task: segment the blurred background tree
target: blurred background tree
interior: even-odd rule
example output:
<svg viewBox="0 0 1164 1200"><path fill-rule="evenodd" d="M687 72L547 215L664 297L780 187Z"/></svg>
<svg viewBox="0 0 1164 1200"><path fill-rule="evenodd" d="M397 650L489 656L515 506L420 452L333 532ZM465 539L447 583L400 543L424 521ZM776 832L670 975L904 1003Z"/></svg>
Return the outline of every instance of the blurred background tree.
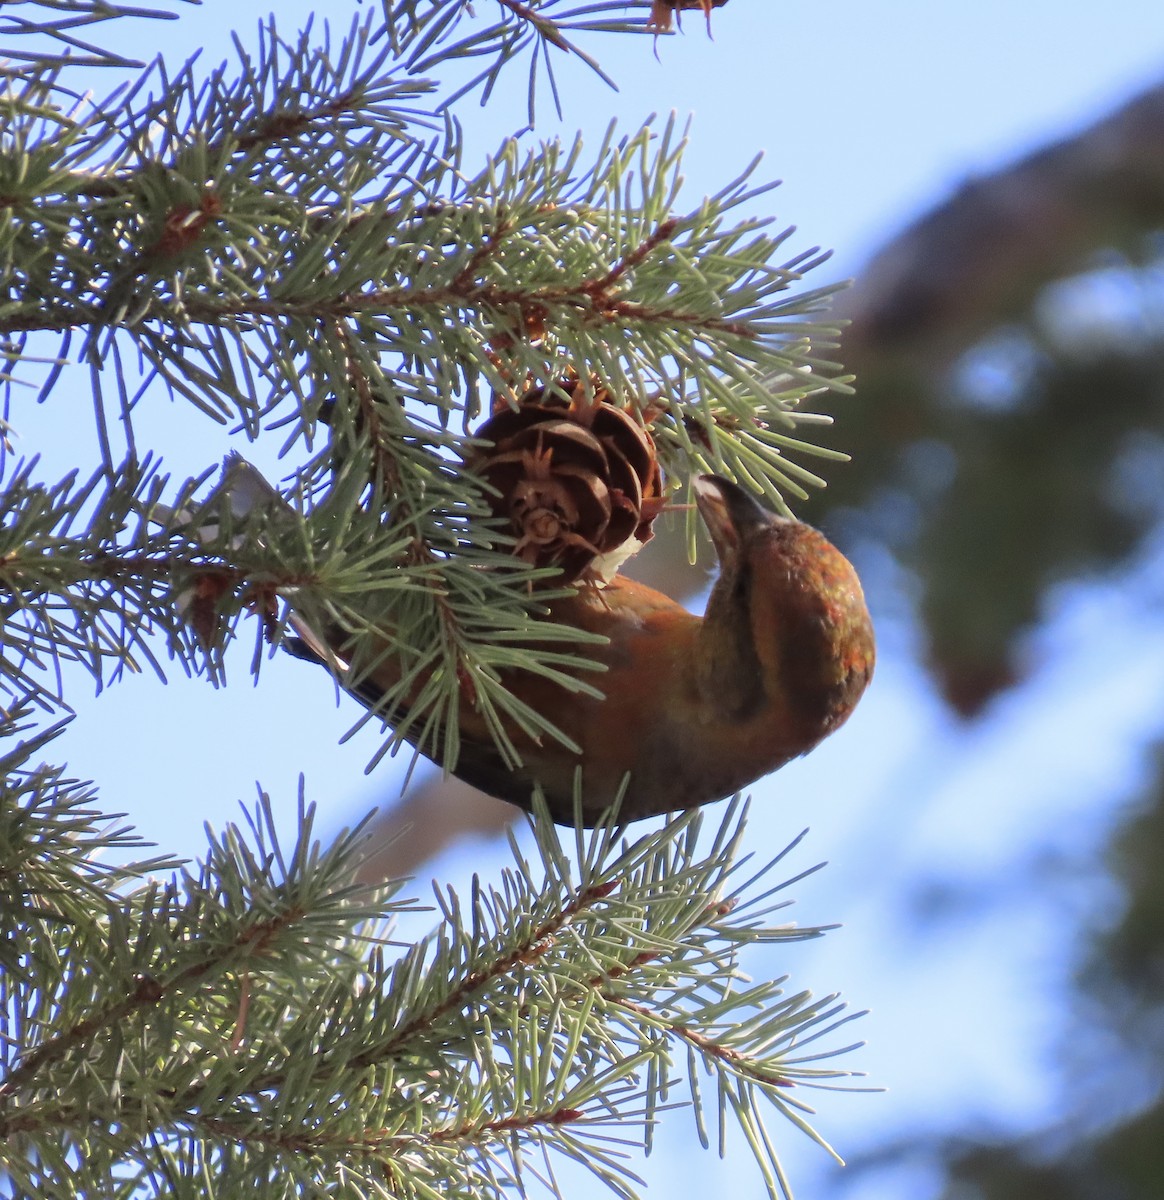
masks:
<svg viewBox="0 0 1164 1200"><path fill-rule="evenodd" d="M812 510L880 544L909 572L929 669L951 709L970 722L1029 674L1031 636L1053 607L1057 590L1073 581L1104 580L1130 588L1164 569L1164 87L1153 87L1082 131L966 186L882 248L840 304L852 323L843 340L844 362L857 375L862 403L845 414L855 462ZM1114 891L1107 915L1085 912L1078 931L1070 1036L1062 1049L1061 1106L1054 1120L1016 1140L960 1138L949 1143L948 1200L1154 1200L1164 1194L1164 757L1158 750L1141 796L1127 801L1109 837L1105 863ZM1071 873L1062 861L1044 863L1031 885L1068 891ZM1145 716L1164 739L1164 711Z"/></svg>

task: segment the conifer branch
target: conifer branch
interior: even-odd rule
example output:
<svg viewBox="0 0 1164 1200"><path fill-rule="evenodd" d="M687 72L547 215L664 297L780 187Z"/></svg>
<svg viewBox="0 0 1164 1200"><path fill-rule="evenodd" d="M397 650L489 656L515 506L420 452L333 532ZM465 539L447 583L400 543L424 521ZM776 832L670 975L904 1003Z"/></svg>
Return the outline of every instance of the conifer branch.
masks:
<svg viewBox="0 0 1164 1200"><path fill-rule="evenodd" d="M821 483L801 458L838 456L818 444L812 396L847 385L829 356L836 329L818 316L834 288L803 286L825 254L786 250L792 232L755 215L766 191L747 170L702 203L678 202L682 137L674 122L607 136L597 148L510 139L474 174L449 108L524 60L534 89L563 51L584 59L590 33L646 31L647 6L603 0L507 0L483 15L461 0L390 0L334 38L311 30L286 38L272 20L222 68L133 68L97 43L109 19L161 14L92 0L44 0L36 27L52 48L7 68L0 104L0 339L7 420L20 424L19 384L75 423L72 395L90 392L100 460L59 481L6 454L0 508L0 682L17 715L2 732L16 737L34 708L64 707L71 661L104 684L143 663L202 673L221 685L242 623L256 617L253 671L282 636L287 606L351 653L349 684L389 655L397 675L367 718L400 717L379 753L408 737L449 763L456 759L459 703L469 695L504 752L507 727L544 740L558 734L549 717L506 690L519 673L597 697L585 651L599 636L548 619L553 569L520 564L473 464L478 417L569 374L649 423L672 485L707 467L757 481L776 498ZM773 1197L787 1190L765 1111L807 1129L802 1092L842 1075L802 1049L848 1020L834 999L742 980L738 954L755 942L789 943L821 932L776 924L759 876L737 882L743 818L734 806L706 851L696 813L627 839L609 824L564 844L543 815L533 825L537 856L519 851L496 887L475 879L467 898L439 890L434 933L394 950L389 920L409 905L355 888L360 830L320 849L301 797L297 841L281 847L267 797L188 871L163 858L119 866L128 838L97 815L91 789L38 760L53 730L34 733L2 756L0 839L0 1173L15 1195L167 1194L192 1200L208 1186L255 1198L335 1189L413 1197L513 1195L532 1172L528 1150L568 1157L621 1197L634 1196L635 1178L608 1138L645 1144L683 1069L699 1134L709 1113L743 1128ZM210 462L170 478L137 418L168 391L214 423L267 445L278 430L287 476L250 508L237 507ZM69 72L83 60L123 71L123 84L94 106L77 102Z"/></svg>

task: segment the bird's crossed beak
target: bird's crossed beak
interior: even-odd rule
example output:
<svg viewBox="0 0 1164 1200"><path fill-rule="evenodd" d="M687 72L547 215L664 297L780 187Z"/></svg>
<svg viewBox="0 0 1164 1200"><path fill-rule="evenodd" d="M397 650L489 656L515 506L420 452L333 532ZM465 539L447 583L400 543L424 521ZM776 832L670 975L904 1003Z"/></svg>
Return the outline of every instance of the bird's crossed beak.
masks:
<svg viewBox="0 0 1164 1200"><path fill-rule="evenodd" d="M726 479L715 475L701 475L694 482L696 505L708 529L722 564L727 564L734 559L742 542L755 530L771 525L778 518L759 503L752 494Z"/></svg>

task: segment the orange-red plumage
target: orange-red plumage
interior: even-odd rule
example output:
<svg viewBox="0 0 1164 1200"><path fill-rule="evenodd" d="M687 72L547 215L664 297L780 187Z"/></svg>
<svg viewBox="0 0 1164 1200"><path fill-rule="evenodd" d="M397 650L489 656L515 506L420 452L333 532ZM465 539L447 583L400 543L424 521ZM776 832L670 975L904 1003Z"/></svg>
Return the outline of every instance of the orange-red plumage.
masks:
<svg viewBox="0 0 1164 1200"><path fill-rule="evenodd" d="M811 749L848 719L871 677L875 654L872 628L857 574L842 554L812 527L770 514L738 486L709 475L697 483L697 503L715 543L722 567L703 617L694 616L672 599L642 584L617 577L604 589L583 588L550 606L553 620L606 636L607 643L587 651L606 671L585 676L605 694L603 700L577 694L543 678L519 673L505 681L516 697L545 715L581 749L577 754L548 737L537 743L515 730L510 734L523 762L515 768L507 764L470 699L463 700L459 714L461 753L452 773L491 794L528 808L535 783L541 787L556 821L573 823L575 770L581 766L584 823L594 822L630 775L620 817L629 820L698 805L732 794ZM368 704L398 681L398 672L390 658L360 681L358 695ZM305 631L307 644L296 652L325 662L317 636Z"/></svg>

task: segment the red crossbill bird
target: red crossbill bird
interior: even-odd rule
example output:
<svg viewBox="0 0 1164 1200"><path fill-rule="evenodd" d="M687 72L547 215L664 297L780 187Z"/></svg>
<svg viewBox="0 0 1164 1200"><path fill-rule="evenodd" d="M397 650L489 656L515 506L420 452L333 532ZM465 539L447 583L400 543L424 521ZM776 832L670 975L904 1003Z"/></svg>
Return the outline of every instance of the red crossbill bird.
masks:
<svg viewBox="0 0 1164 1200"><path fill-rule="evenodd" d="M592 825L625 786L619 818L626 821L701 805L730 795L814 748L849 717L871 678L875 656L873 631L858 576L846 558L813 527L769 512L741 487L714 475L696 481L696 502L719 556L720 570L702 618L651 587L617 576L606 588L583 587L549 605L551 619L607 638L586 652L604 671L586 677L600 687L602 699L575 693L549 679L519 672L505 678L506 685L521 701L548 717L578 748L577 752L548 737L537 742L516 728L508 731L522 762L514 767L497 747L481 714L463 697L459 709L460 754L451 772L487 793L528 809L535 785L540 786L555 821L574 824L575 769L581 768L582 821ZM344 684L344 650L292 618L301 638L288 644L294 654L327 665ZM371 708L399 681L399 669L387 658L350 690Z"/></svg>

